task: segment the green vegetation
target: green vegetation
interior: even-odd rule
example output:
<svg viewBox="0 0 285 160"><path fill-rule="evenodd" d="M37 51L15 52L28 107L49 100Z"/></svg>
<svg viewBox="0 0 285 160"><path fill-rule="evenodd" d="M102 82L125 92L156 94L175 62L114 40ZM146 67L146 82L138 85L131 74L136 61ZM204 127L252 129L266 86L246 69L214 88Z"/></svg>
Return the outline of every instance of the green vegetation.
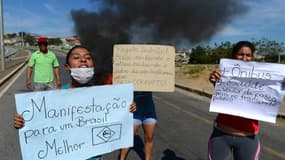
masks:
<svg viewBox="0 0 285 160"><path fill-rule="evenodd" d="M13 34L6 34L5 33L4 38L8 38L9 39L10 38L14 38L18 35L15 33L11 33Z"/></svg>
<svg viewBox="0 0 285 160"><path fill-rule="evenodd" d="M36 45L36 38L35 37L28 34L26 36L25 34L24 41L26 42L30 45Z"/></svg>
<svg viewBox="0 0 285 160"><path fill-rule="evenodd" d="M182 67L184 65L180 62L176 62L175 65L175 67Z"/></svg>
<svg viewBox="0 0 285 160"><path fill-rule="evenodd" d="M191 76L192 77L197 77L205 70L205 66L201 65L197 65L193 66L190 66L186 68L183 72L185 74L187 74Z"/></svg>
<svg viewBox="0 0 285 160"><path fill-rule="evenodd" d="M208 45L205 46L199 45L194 48L192 48L192 52L190 56L189 64L219 64L220 58L231 58L231 54L234 43L228 41L224 42L219 43L221 44L216 43L212 46ZM274 40L270 40L266 38L263 38L259 40L250 40L255 45L256 49L255 56L255 61L285 63L285 48L284 43L280 43ZM22 32L7 34L4 36L8 39L18 37L23 37L25 42L32 46L37 45L35 36L28 33ZM63 46L63 43L60 38L49 39L49 45L53 45L62 46L63 50L69 50L72 46L67 45ZM182 67L184 64L180 62L176 62L176 67ZM189 71L190 74L193 71Z"/></svg>
<svg viewBox="0 0 285 160"><path fill-rule="evenodd" d="M284 43L280 43L274 40L270 40L265 38L262 38L261 40L253 42L257 50L256 55L258 55L261 57L260 60L260 61L273 62L281 62L281 56L283 60L282 59L283 64L285 62L284 58L285 50Z"/></svg>
<svg viewBox="0 0 285 160"><path fill-rule="evenodd" d="M59 38L52 38L54 39L49 39L48 42L49 45L62 45L63 43L61 39Z"/></svg>
<svg viewBox="0 0 285 160"><path fill-rule="evenodd" d="M219 44L217 44L217 43L212 46L200 46L200 45L192 49L192 52L190 56L190 63L193 64L218 64L221 58L231 58L231 53L234 43L228 42L223 42ZM250 41L254 44L256 48L256 54L255 52L256 61L285 63L285 50L284 43L280 43L276 41L267 39L265 38L260 39L262 40L254 41Z"/></svg>
<svg viewBox="0 0 285 160"><path fill-rule="evenodd" d="M35 36L34 36L29 33L23 32L19 32L17 33L5 34L5 36L4 34L5 38L9 39L19 37L19 38L23 38L24 42L28 43L30 45L37 45L36 40L37 40ZM59 38L52 38L48 39L48 44L51 45L62 45L63 43L61 39Z"/></svg>
<svg viewBox="0 0 285 160"><path fill-rule="evenodd" d="M233 44L230 43L232 42L223 42L220 44L215 44L214 47L206 46L207 47L198 46L192 50L192 53L190 57L190 63L193 64L218 64L221 57L222 58L230 58L232 48Z"/></svg>

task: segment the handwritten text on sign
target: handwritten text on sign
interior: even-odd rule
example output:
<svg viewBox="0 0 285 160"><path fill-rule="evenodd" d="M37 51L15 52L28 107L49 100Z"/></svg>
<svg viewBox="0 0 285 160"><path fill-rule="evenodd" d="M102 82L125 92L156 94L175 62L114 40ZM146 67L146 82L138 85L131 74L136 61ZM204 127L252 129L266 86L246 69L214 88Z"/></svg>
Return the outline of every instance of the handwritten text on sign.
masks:
<svg viewBox="0 0 285 160"><path fill-rule="evenodd" d="M259 120L275 123L278 112L280 107L283 100L282 89L282 83L285 76L285 65L269 63L247 62L240 61L236 60L225 59L221 59L219 68L222 73L222 79L216 82L215 88L213 94L210 106L210 111L234 115Z"/></svg>
<svg viewBox="0 0 285 160"><path fill-rule="evenodd" d="M133 145L133 121L132 114L128 111L133 98L133 85L128 84L123 85L103 86L72 89L51 91L20 94L15 94L16 102L17 112L23 116L25 120L25 127L19 130L19 135L23 160L39 159L48 160L60 160L65 159L76 160L85 159L121 148L129 147Z"/></svg>
<svg viewBox="0 0 285 160"><path fill-rule="evenodd" d="M136 91L174 91L175 66L174 63L175 54L175 50L173 46L151 45L115 45L114 48L113 81L115 84L120 83L134 83Z"/></svg>

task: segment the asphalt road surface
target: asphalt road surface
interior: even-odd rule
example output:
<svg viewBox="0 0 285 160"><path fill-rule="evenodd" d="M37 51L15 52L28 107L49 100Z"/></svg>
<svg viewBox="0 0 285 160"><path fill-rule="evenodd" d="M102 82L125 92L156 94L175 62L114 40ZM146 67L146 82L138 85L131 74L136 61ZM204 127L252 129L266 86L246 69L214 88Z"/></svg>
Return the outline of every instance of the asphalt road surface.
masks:
<svg viewBox="0 0 285 160"><path fill-rule="evenodd" d="M210 99L203 97L178 89L173 93L154 93L154 97L158 118L158 123L155 132L153 155L152 160L207 160L207 143L212 130L212 124L216 114L208 112L208 110ZM13 115L16 111L14 96L15 93L29 92L25 88L25 83L24 68L22 72L10 81L12 85L6 84L6 89L1 89L0 108L0 160L21 160L21 153L18 138L18 131L13 128ZM282 137L285 135L285 123L284 119L278 119L277 124L273 124L260 122L261 126L261 131L260 136L262 148L260 160L285 160L285 138ZM128 159L133 160L143 160L143 142L142 131L140 130L138 135L135 138L135 145L129 154ZM117 150L104 156L106 160L116 160L119 153ZM68 76L66 73L62 72L63 82L67 82ZM59 57L62 67L64 59L61 54Z"/></svg>

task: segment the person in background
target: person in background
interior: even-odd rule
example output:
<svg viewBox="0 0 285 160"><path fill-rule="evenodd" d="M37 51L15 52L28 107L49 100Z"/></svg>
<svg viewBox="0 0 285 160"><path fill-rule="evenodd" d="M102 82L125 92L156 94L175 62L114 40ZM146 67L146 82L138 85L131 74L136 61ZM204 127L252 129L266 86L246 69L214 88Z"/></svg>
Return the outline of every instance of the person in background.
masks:
<svg viewBox="0 0 285 160"><path fill-rule="evenodd" d="M71 49L70 50L66 56L66 60L65 69L70 72L71 82L68 84L66 84L61 87L63 89L68 89L81 87L85 87L89 86L88 83L93 77L94 73L94 64L92 55L90 51L86 47L80 46L76 46ZM14 117L14 128L19 129L23 127L25 123L23 118L20 114L15 114ZM132 112L136 111L136 104L132 103L130 107L130 112ZM102 156L96 156L94 157L87 159L89 160L103 160Z"/></svg>
<svg viewBox="0 0 285 160"><path fill-rule="evenodd" d="M219 113L216 118L214 128L209 140L208 145L208 160L226 160L230 158L232 153L235 160L256 160L259 158L260 150L260 141L258 136L259 130L259 125L257 120L249 119L241 117ZM233 47L232 54L232 58L243 61L252 61L255 50L255 48L253 44L247 41L240 41ZM221 79L222 75L220 71L214 71L209 75L209 80L214 86L217 80Z"/></svg>
<svg viewBox="0 0 285 160"><path fill-rule="evenodd" d="M157 119L155 110L155 106L153 101L152 92L134 92L134 100L136 104L137 108L137 109L134 113L134 134L138 133L138 129L142 126L144 131L144 144L145 156L145 160L150 160L153 146L153 142L154 132L156 124ZM104 74L102 79L101 84L105 85L112 84L112 73L107 73L105 74ZM123 149L121 149L119 156L119 160L125 160L129 151L128 147Z"/></svg>
<svg viewBox="0 0 285 160"><path fill-rule="evenodd" d="M151 156L153 147L153 144L154 132L157 120L154 102L153 101L152 92L135 92L134 95L134 100L137 106L137 110L134 113L134 134L138 133L138 129L142 126L144 133L144 142L145 160L151 160ZM128 147L123 149L122 148L119 157L120 160L125 160L129 151Z"/></svg>
<svg viewBox="0 0 285 160"><path fill-rule="evenodd" d="M59 64L56 55L51 51L47 49L48 43L47 38L45 37L39 37L37 41L39 49L33 53L32 54L29 60L27 69L26 74L26 86L28 89L32 89L31 82L31 76L33 71L34 73L34 90L38 91L45 90L49 90L57 88L60 88L61 84L60 76L59 71ZM54 82L54 75L55 77L55 85Z"/></svg>

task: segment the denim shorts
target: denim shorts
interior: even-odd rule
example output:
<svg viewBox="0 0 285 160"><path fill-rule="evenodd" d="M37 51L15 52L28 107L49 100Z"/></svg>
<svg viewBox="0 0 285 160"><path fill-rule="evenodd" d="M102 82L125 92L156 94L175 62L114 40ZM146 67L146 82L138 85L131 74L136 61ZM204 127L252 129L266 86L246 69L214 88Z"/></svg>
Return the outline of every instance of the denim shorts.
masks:
<svg viewBox="0 0 285 160"><path fill-rule="evenodd" d="M151 124L154 124L158 121L154 118L146 117L137 117L135 118L134 119L134 125Z"/></svg>

